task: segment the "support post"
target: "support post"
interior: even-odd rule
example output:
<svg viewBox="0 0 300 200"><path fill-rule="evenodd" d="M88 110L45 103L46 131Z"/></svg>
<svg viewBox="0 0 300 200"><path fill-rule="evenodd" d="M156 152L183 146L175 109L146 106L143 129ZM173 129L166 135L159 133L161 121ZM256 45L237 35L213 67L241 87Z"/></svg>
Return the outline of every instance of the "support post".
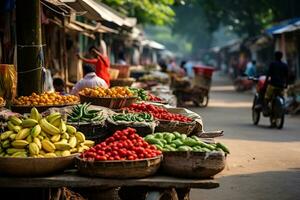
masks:
<svg viewBox="0 0 300 200"><path fill-rule="evenodd" d="M41 9L40 0L16 0L16 21L17 43L17 72L18 70L17 92L18 96L25 95L29 95L33 92L39 93L42 92L42 66L44 61L43 54L43 50L41 32Z"/></svg>

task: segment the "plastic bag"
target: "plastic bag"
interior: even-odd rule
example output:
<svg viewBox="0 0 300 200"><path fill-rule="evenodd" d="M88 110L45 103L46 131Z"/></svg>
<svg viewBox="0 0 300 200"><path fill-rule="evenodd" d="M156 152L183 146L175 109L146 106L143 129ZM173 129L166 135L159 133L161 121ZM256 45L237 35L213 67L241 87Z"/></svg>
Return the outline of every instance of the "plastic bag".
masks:
<svg viewBox="0 0 300 200"><path fill-rule="evenodd" d="M9 101L10 101L15 97L16 91L16 83L17 79L16 74L16 70L14 65L6 64L0 64L0 96Z"/></svg>

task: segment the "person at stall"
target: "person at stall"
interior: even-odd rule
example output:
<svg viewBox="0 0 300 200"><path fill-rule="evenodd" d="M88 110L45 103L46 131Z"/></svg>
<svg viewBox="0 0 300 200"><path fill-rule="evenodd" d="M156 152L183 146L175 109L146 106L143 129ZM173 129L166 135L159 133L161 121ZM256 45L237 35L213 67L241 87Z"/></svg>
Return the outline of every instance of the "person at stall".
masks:
<svg viewBox="0 0 300 200"><path fill-rule="evenodd" d="M90 65L85 64L84 66L83 64L83 72L84 76L81 80L76 83L71 92L72 95L78 95L79 92L85 88L90 88L99 87L108 88L107 82L96 75L94 67Z"/></svg>
<svg viewBox="0 0 300 200"><path fill-rule="evenodd" d="M250 61L247 63L247 64L245 72L244 72L246 76L251 77L257 76L256 75L256 61L254 60Z"/></svg>
<svg viewBox="0 0 300 200"><path fill-rule="evenodd" d="M65 87L65 83L64 80L59 77L53 79L53 84L55 91L55 92L59 92L60 95L66 95Z"/></svg>
<svg viewBox="0 0 300 200"><path fill-rule="evenodd" d="M109 87L110 83L110 75L109 73L110 63L109 59L107 55L105 42L103 41L101 41L100 49L96 48L95 46L91 46L89 49L89 53L95 58L90 59L84 58L78 54L78 58L82 60L84 62L88 64L91 64L95 66L95 72L97 76L104 80Z"/></svg>

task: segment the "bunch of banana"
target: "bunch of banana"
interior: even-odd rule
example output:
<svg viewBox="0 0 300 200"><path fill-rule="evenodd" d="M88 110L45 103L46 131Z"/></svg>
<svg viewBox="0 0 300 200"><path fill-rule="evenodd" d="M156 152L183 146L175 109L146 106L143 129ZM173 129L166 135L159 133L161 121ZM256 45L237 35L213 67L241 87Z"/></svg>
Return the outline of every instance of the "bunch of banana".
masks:
<svg viewBox="0 0 300 200"><path fill-rule="evenodd" d="M81 132L77 131L75 127L68 125L63 121L60 113L53 113L43 118L37 110L36 108L32 108L29 118L25 119L20 119L14 116L10 117L7 123L8 132L6 131L0 135L0 156L11 157L34 157L38 158L43 157L51 157L68 156L76 153L80 153L88 149L94 145L93 141L85 139L85 135Z"/></svg>

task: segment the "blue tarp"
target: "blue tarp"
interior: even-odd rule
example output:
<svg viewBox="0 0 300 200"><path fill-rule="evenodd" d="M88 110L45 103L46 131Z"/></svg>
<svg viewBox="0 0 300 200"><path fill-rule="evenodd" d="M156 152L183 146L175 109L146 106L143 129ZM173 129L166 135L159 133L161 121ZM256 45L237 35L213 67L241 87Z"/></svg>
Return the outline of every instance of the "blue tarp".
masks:
<svg viewBox="0 0 300 200"><path fill-rule="evenodd" d="M293 25L297 23L298 22L300 22L300 18L295 18L287 20L281 22L281 23L275 25L265 30L266 33L270 35L271 35L276 31L287 26Z"/></svg>

